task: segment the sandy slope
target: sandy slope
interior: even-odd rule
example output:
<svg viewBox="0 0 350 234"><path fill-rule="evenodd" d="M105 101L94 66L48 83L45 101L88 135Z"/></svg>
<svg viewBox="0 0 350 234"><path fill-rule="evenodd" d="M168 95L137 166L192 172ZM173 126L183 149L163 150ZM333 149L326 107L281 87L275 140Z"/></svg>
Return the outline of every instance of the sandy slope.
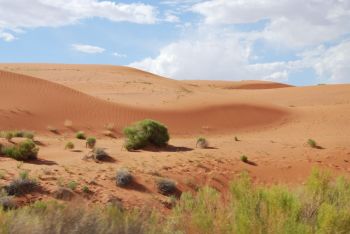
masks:
<svg viewBox="0 0 350 234"><path fill-rule="evenodd" d="M228 182L243 170L247 170L257 183L282 183L301 184L314 166L330 169L339 174L350 176L350 84L301 87L292 87L281 84L253 81L243 82L189 81L175 81L133 69L122 67L81 65L1 64L0 68L36 77L32 77L0 71L0 128L13 129L24 128L39 131L37 139L41 142L39 160L21 165L22 169L29 169L40 181L48 193L26 196L24 200L29 201L44 197L51 197L59 182L78 181L80 190L83 185L87 184L93 193L80 201L99 202L106 202L111 195L121 199L126 206L141 206L148 205L161 207L166 198L156 193L154 180L159 176L172 178L177 181L179 189L183 191L194 191L196 186L209 184L221 191L226 191ZM169 147L160 151L150 150L135 152L122 151L123 138L112 139L98 135L106 123L115 122L119 132L125 124L146 117L157 119L169 125L172 135ZM88 151L84 146L84 142L72 138L71 131L63 128L64 119L71 119L76 130L83 130L98 136L98 146L106 148L113 160L109 162L98 163L80 160ZM131 170L137 182L129 190L116 187L113 179L116 168L126 167ZM0 179L0 183L6 183L16 176L19 170L18 163L12 159L0 158L1 168L7 173L4 179ZM195 149L195 135L204 135L210 141L211 149ZM52 125L60 129L61 134L55 136L46 130L46 125ZM77 151L64 151L64 145L69 140L75 143ZM310 138L315 139L320 146L319 150L311 148L305 142ZM248 156L251 164L242 163L239 157L244 154ZM234 136L239 137L239 141L235 141ZM8 144L2 138L1 142Z"/></svg>
<svg viewBox="0 0 350 234"><path fill-rule="evenodd" d="M40 79L8 72L0 72L0 105L1 109L0 120L0 127L3 129L30 129L41 132L46 131L47 126L53 126L62 132L63 124L66 120L72 121L75 129L102 133L104 125L114 122L117 132L121 132L122 128L135 121L147 118L156 119L168 125L172 134L184 134L188 135L199 134L203 132L218 133L228 132L233 129L237 130L255 127L270 124L276 121L280 121L287 115L287 111L271 106L256 105L244 103L239 103L207 105L191 105L190 107L179 109L179 108L164 110L141 107L133 107L120 104L112 103L101 100L55 83L50 82Z"/></svg>

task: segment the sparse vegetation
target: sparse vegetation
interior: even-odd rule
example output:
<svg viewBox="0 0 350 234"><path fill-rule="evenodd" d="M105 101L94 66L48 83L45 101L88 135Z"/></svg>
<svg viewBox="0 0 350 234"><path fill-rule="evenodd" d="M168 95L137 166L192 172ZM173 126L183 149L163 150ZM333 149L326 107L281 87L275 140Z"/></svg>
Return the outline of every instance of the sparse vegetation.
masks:
<svg viewBox="0 0 350 234"><path fill-rule="evenodd" d="M145 233L157 233L161 234L178 233L228 234L235 233L264 233L268 234L281 233L349 233L350 225L349 201L350 197L350 181L341 177L333 180L329 173L314 170L305 185L294 189L284 186L255 186L246 172L230 183L229 190L224 199L221 193L210 187L201 188L195 196L190 192L182 194L181 198L175 203L173 208L166 216L158 211L123 210L116 206L110 205L103 207L83 208L86 206L80 206L63 205L56 202L41 202L22 208L5 211L0 210L0 233L28 233L28 230L35 230L35 233L47 233L47 229L52 233L128 233L132 234Z"/></svg>
<svg viewBox="0 0 350 234"><path fill-rule="evenodd" d="M85 140L86 138L85 133L82 131L80 131L76 133L76 138L78 139Z"/></svg>
<svg viewBox="0 0 350 234"><path fill-rule="evenodd" d="M162 124L153 120L147 119L136 123L124 129L124 133L126 137L125 146L126 150L135 150L143 148L149 145L152 145L157 147L161 147L167 144L169 140L169 136L167 128Z"/></svg>
<svg viewBox="0 0 350 234"><path fill-rule="evenodd" d="M93 152L93 156L95 160L97 160L101 161L107 158L108 157L109 157L108 153L102 148L96 148L91 152Z"/></svg>
<svg viewBox="0 0 350 234"><path fill-rule="evenodd" d="M317 145L316 141L312 139L308 139L307 143L310 147L315 148L317 148L318 145Z"/></svg>
<svg viewBox="0 0 350 234"><path fill-rule="evenodd" d="M160 178L161 179L157 179L156 182L158 192L164 195L168 195L172 193L176 190L176 183L170 179Z"/></svg>
<svg viewBox="0 0 350 234"><path fill-rule="evenodd" d="M201 137L200 137L197 139L196 146L197 147L204 149L209 147L209 144L207 140L205 139L207 138Z"/></svg>
<svg viewBox="0 0 350 234"><path fill-rule="evenodd" d="M5 139L10 142L14 136L12 132L6 132L5 135Z"/></svg>
<svg viewBox="0 0 350 234"><path fill-rule="evenodd" d="M76 181L70 181L67 183L67 187L72 190L73 190L73 191L77 188L78 184Z"/></svg>
<svg viewBox="0 0 350 234"><path fill-rule="evenodd" d="M95 147L96 142L96 138L94 137L88 137L86 141L86 147L87 147L91 149Z"/></svg>
<svg viewBox="0 0 350 234"><path fill-rule="evenodd" d="M5 190L7 194L11 196L15 195L16 196L20 196L29 193L33 191L38 187L38 183L34 180L30 178L29 177L28 172L23 172L25 173L20 174L18 179L13 180L10 184L4 187Z"/></svg>
<svg viewBox="0 0 350 234"><path fill-rule="evenodd" d="M75 146L73 142L67 142L65 146L66 151L67 150L71 150L75 148Z"/></svg>
<svg viewBox="0 0 350 234"><path fill-rule="evenodd" d="M12 146L7 146L3 147L1 153L6 156L20 161L27 160L37 159L37 156L39 149L32 140L27 139L27 140L24 141L19 143L19 144Z"/></svg>
<svg viewBox="0 0 350 234"><path fill-rule="evenodd" d="M90 193L90 190L88 186L86 185L85 185L82 187L82 191L85 193Z"/></svg>
<svg viewBox="0 0 350 234"><path fill-rule="evenodd" d="M121 169L119 169L116 174L116 182L117 186L123 187L129 185L132 181L132 176L130 172L127 169L123 168Z"/></svg>
<svg viewBox="0 0 350 234"><path fill-rule="evenodd" d="M246 155L242 155L240 158L241 161L245 163L249 162L248 161L248 157Z"/></svg>
<svg viewBox="0 0 350 234"><path fill-rule="evenodd" d="M239 141L238 137L236 135L234 139L236 140L234 141Z"/></svg>

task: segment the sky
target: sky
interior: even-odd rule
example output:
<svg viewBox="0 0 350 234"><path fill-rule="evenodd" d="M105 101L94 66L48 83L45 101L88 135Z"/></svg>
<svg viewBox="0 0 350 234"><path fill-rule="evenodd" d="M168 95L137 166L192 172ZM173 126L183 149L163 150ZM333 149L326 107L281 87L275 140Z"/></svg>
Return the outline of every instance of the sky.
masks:
<svg viewBox="0 0 350 234"><path fill-rule="evenodd" d="M264 80L280 82L296 85L313 85L322 83L350 83L350 0L171 0L120 0L0 0L0 63L22 62L29 63L39 63L109 64L130 66L175 79L184 80Z"/></svg>

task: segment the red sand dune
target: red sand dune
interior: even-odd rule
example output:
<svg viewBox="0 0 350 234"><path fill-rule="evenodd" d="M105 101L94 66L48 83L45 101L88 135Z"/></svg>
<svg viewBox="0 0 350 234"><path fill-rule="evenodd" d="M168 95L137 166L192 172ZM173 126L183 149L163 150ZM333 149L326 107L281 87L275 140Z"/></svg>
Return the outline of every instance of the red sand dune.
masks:
<svg viewBox="0 0 350 234"><path fill-rule="evenodd" d="M199 134L202 132L218 133L227 132L233 130L243 129L266 125L278 121L287 116L287 112L279 108L270 107L241 103L226 104L211 106L194 106L187 108L170 110L148 109L142 107L138 108L104 101L52 82L46 81L41 79L9 72L0 71L0 127L3 129L28 129L38 131L47 131L46 129L49 125L59 129L63 129L63 124L65 120L72 120L75 129L90 131L102 131L104 125L108 123L115 123L118 131L132 122L146 118L150 118L158 120L169 126L170 130L173 134Z"/></svg>

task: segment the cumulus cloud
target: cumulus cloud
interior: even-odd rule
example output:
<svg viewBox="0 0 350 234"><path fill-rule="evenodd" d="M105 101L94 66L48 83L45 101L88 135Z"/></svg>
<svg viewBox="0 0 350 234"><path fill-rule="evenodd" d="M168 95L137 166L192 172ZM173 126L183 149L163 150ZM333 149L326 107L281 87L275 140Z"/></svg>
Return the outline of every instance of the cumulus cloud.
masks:
<svg viewBox="0 0 350 234"><path fill-rule="evenodd" d="M154 7L146 4L138 3L125 4L112 1L84 0L33 0L29 1L23 0L0 0L0 28L14 29L18 29L41 27L51 27L67 25L78 22L80 20L95 17L104 18L116 22L124 21L143 24L151 24L156 22L156 11Z"/></svg>
<svg viewBox="0 0 350 234"><path fill-rule="evenodd" d="M106 50L105 49L100 47L84 44L74 44L73 43L72 48L75 50L79 52L91 54L95 54L102 53Z"/></svg>
<svg viewBox="0 0 350 234"><path fill-rule="evenodd" d="M350 17L350 1L336 0L282 0L278 1L274 0L267 0L263 1L255 0L236 1L230 0L211 0L195 4L192 8L193 11L203 15L207 24L240 24L253 23L262 20L268 20L269 22L263 31L260 36L272 42L276 42L293 47L298 46L307 46L332 40L349 33Z"/></svg>
<svg viewBox="0 0 350 234"><path fill-rule="evenodd" d="M252 52L250 41L243 41L240 37L233 33L223 31L215 33L204 30L199 33L196 38L192 38L172 43L161 49L159 55L154 58L147 58L141 61L135 62L129 65L131 66L165 76L180 79L220 80L235 80L252 79L284 81L288 78L287 67L292 66L284 63L251 64Z"/></svg>

